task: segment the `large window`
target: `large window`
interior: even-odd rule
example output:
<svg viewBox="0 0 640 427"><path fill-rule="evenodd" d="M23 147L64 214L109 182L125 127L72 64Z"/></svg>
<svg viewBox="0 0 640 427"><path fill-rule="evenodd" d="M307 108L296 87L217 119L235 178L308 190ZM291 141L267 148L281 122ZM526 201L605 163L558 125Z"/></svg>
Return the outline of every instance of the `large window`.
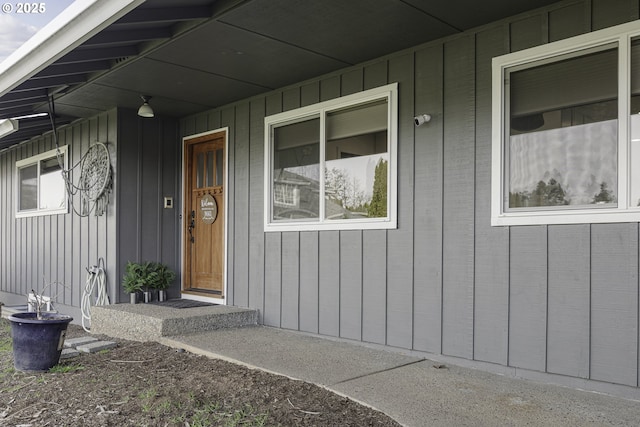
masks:
<svg viewBox="0 0 640 427"><path fill-rule="evenodd" d="M640 25L632 23L519 52L494 59L492 194L492 225L545 224L640 221L640 144L640 68Z"/></svg>
<svg viewBox="0 0 640 427"><path fill-rule="evenodd" d="M265 231L331 229L396 228L396 156L397 84L392 84L319 104L267 117L265 121L266 142Z"/></svg>
<svg viewBox="0 0 640 427"><path fill-rule="evenodd" d="M16 217L20 217L66 213L67 207L65 184L62 171L66 164L66 145L60 148L60 153L58 157L56 149L16 162L17 187L16 208Z"/></svg>

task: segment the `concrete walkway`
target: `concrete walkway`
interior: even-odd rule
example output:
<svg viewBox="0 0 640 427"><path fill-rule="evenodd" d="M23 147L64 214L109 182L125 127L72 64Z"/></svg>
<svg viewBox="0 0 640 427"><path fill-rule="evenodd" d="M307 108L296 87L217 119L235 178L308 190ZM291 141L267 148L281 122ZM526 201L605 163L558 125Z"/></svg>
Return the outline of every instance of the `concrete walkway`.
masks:
<svg viewBox="0 0 640 427"><path fill-rule="evenodd" d="M320 385L354 400L376 408L406 426L636 426L640 425L640 402L611 396L502 376L471 369L447 365L408 355L266 327L247 327L211 331L202 333L160 338L163 344L211 357L223 359Z"/></svg>

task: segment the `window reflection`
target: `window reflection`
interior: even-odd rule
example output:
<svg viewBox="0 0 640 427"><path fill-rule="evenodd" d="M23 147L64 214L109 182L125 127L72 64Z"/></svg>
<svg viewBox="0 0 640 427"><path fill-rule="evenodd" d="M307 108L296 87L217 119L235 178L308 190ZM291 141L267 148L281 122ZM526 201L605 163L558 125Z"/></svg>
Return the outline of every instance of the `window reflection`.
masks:
<svg viewBox="0 0 640 427"><path fill-rule="evenodd" d="M196 166L196 188L201 188L205 186L204 154L202 153L198 153L197 155Z"/></svg>
<svg viewBox="0 0 640 427"><path fill-rule="evenodd" d="M608 49L510 73L510 102L509 143L507 147L507 181L505 200L505 209L530 208L562 209L580 206L615 206L617 202L617 114L617 49Z"/></svg>
<svg viewBox="0 0 640 427"><path fill-rule="evenodd" d="M33 210L37 209L37 164L19 169L19 178L20 182L19 193L19 211Z"/></svg>
<svg viewBox="0 0 640 427"><path fill-rule="evenodd" d="M333 112L327 114L327 141L325 151L325 219L379 218L387 216L387 193L388 171L387 134L387 113L388 109L386 100L379 100L374 102Z"/></svg>
<svg viewBox="0 0 640 427"><path fill-rule="evenodd" d="M65 207L66 198L65 185L60 164L55 157L40 162L40 186L39 209L54 209Z"/></svg>
<svg viewBox="0 0 640 427"><path fill-rule="evenodd" d="M319 118L311 119L274 128L273 189L272 202L273 208L272 219L276 221L315 218L319 217L320 170L319 163Z"/></svg>

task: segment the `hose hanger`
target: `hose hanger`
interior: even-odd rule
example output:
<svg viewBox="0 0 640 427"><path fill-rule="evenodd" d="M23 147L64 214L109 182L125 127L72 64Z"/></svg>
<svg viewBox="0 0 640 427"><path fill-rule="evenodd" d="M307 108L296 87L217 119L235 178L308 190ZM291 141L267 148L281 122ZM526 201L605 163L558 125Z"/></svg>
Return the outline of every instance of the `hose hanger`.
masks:
<svg viewBox="0 0 640 427"><path fill-rule="evenodd" d="M77 163L70 168L66 168L64 157L60 149L56 127L55 116L55 106L53 95L48 97L49 112L58 163L62 173L69 202L74 213L81 217L88 217L92 212L97 216L102 216L106 211L109 203L112 186L112 171L109 150L105 143L97 142L90 146ZM72 177L74 169L79 169L79 177L77 185L73 183ZM79 209L73 198L78 195Z"/></svg>

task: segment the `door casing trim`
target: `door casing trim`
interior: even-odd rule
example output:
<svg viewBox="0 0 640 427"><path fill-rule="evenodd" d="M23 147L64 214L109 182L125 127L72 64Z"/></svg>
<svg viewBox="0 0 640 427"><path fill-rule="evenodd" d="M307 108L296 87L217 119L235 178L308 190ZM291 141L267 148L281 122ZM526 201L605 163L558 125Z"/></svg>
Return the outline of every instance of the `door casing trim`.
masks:
<svg viewBox="0 0 640 427"><path fill-rule="evenodd" d="M186 201L186 195L182 190L180 220L180 239L181 291L181 298L225 305L227 304L228 290L228 220L229 202L228 185L229 163L228 143L229 127L224 127L196 134L189 135L182 137L181 152L182 157L181 178L181 187L184 191L186 180L186 176L187 160L185 154L185 146L187 141L192 139L224 132L224 159L225 165L223 177L224 189L224 244L223 264L224 268L223 275L223 282L224 298L220 298L197 295L182 292L185 275L184 260L185 262L184 208Z"/></svg>

